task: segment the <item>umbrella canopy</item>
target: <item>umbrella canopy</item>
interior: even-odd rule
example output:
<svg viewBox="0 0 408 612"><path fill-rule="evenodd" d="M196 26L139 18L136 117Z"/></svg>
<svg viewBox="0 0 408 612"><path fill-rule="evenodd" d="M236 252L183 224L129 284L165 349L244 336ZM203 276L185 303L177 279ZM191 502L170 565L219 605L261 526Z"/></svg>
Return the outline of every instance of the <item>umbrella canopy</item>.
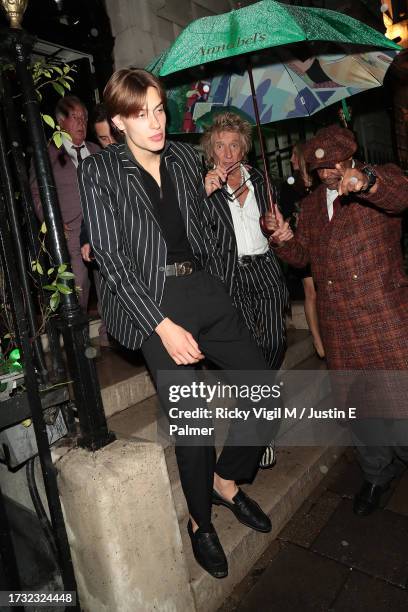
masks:
<svg viewBox="0 0 408 612"><path fill-rule="evenodd" d="M330 10L286 5L272 0L262 0L255 4L220 15L201 18L192 22L183 30L169 49L150 65L150 69L162 77L186 69L223 59L235 57L244 54L306 41L329 41L345 45L361 45L398 50L400 47L372 28L346 15Z"/></svg>
<svg viewBox="0 0 408 612"><path fill-rule="evenodd" d="M264 1L214 17L205 17L189 24L170 47L146 68L159 76L168 76L180 71L189 71L182 75L168 79L169 133L202 131L206 121L211 121L211 113L230 107L238 109L255 123L256 118L247 67L250 56L261 124L311 115L334 103L354 94L382 85L385 74L400 47L375 30L346 15L329 10L290 6L270 0Z"/></svg>

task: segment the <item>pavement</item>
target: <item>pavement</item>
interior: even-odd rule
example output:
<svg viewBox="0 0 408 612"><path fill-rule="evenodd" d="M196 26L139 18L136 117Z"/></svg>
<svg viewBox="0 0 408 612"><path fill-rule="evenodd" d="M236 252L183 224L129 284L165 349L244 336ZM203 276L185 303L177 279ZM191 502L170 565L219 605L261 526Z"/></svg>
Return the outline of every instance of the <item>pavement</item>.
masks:
<svg viewBox="0 0 408 612"><path fill-rule="evenodd" d="M235 589L218 612L408 612L408 469L383 497L381 508L368 517L354 516L352 509L352 497L363 481L353 450L348 449L278 535L247 576Z"/></svg>

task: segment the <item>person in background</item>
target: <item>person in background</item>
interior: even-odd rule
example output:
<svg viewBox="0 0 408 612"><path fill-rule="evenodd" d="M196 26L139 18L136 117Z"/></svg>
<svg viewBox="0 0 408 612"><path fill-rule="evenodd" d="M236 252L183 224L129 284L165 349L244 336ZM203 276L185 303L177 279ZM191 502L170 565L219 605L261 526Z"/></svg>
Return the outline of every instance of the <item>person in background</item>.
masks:
<svg viewBox="0 0 408 612"><path fill-rule="evenodd" d="M80 232L80 240L81 254L84 261L93 267L93 275L98 303L98 311L101 318L101 323L98 330L99 336L99 345L108 349L111 345L107 333L105 324L103 320L100 305L100 277L98 268L93 255L84 221L82 220ZM108 120L106 110L103 104L99 104L94 107L91 116L91 129L103 149L111 144L115 144L122 140L120 132L113 127Z"/></svg>
<svg viewBox="0 0 408 612"><path fill-rule="evenodd" d="M85 140L87 131L88 113L86 107L77 96L65 96L58 101L55 111L57 121L63 131L71 137L62 136L62 146L58 149L54 143L50 143L48 151L55 181L60 209L64 226L72 271L75 276L75 284L80 288L79 301L81 307L86 314L87 310L90 284L87 267L82 259L80 243L80 230L83 217L78 186L77 169L86 157L99 151L99 146L91 142ZM32 163L30 173L31 187L36 213L40 221L44 220L38 185Z"/></svg>
<svg viewBox="0 0 408 612"><path fill-rule="evenodd" d="M284 218L292 217L293 221L291 224L292 229L295 229L300 210L301 201L309 194L313 186L313 180L307 169L307 165L304 157L303 150L304 143L298 142L292 148L291 164L294 172L281 187L279 194L279 206ZM299 269L290 266L289 272L292 277L302 281L305 299L304 300L304 307L306 319L313 339L313 342L317 355L322 359L325 355L323 343L320 334L316 301L316 292L311 272L310 263L306 267Z"/></svg>
<svg viewBox="0 0 408 612"><path fill-rule="evenodd" d="M104 148L111 144L115 144L123 141L122 135L108 119L106 109L103 103L100 103L95 106L92 112L90 121L91 127L101 147Z"/></svg>
<svg viewBox="0 0 408 612"><path fill-rule="evenodd" d="M246 158L252 144L252 125L233 112L225 112L216 116L211 126L206 129L201 141L207 165L210 169L205 178L205 183L213 219L213 230L223 255L225 282L234 304L261 350L269 367L277 371L282 364L286 349L286 329L285 314L288 308L288 292L279 262L260 228L260 216L266 213L268 209L265 179L261 172L247 165ZM274 443L266 449L259 466L266 469L275 463ZM226 173L226 181L222 182L220 173Z"/></svg>

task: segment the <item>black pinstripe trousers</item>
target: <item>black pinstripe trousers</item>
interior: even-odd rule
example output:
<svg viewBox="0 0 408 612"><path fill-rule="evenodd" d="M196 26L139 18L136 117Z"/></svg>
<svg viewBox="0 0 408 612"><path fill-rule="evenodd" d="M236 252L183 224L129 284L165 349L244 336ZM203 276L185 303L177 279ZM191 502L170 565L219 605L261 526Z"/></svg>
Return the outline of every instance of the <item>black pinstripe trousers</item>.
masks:
<svg viewBox="0 0 408 612"><path fill-rule="evenodd" d="M269 367L274 370L278 370L282 364L286 349L286 331L285 314L288 302L288 293L283 280L277 276L277 269L271 266L267 256L257 258L247 265L242 266L237 263L235 270L232 298L234 306L239 310L256 343L260 348Z"/></svg>
<svg viewBox="0 0 408 612"><path fill-rule="evenodd" d="M198 271L186 277L167 277L161 307L162 311L173 321L191 332L197 341L204 355L222 369L237 370L263 370L268 369L261 352L252 339L241 317L232 304L231 299L221 281L204 271ZM257 468L264 446L225 446L217 462L214 446L185 446L176 442L176 454L182 486L190 513L198 525L208 530L211 520L211 500L214 472L225 479L243 481L252 480L256 473ZM157 334L153 333L143 344L141 348L150 372L157 386L157 378L159 370L178 370L186 367L176 365L167 352ZM160 397L160 388L159 395L162 407L168 413L168 397Z"/></svg>

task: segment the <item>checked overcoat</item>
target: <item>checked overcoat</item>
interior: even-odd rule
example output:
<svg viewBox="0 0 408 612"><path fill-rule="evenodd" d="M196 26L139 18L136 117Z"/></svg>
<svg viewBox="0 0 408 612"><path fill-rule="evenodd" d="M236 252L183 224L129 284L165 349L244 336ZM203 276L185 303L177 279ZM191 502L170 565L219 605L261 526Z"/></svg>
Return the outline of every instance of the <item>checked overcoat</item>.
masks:
<svg viewBox="0 0 408 612"><path fill-rule="evenodd" d="M408 180L397 166L388 164L374 167L378 177L378 191L374 194L356 194L341 198L341 207L330 222L327 211L326 187L321 185L303 200L295 237L275 250L279 256L295 267L303 267L310 261L312 274L317 288L317 304L320 329L329 368L336 370L406 370L408 366L408 278L404 271L401 244L401 214L408 206Z"/></svg>

